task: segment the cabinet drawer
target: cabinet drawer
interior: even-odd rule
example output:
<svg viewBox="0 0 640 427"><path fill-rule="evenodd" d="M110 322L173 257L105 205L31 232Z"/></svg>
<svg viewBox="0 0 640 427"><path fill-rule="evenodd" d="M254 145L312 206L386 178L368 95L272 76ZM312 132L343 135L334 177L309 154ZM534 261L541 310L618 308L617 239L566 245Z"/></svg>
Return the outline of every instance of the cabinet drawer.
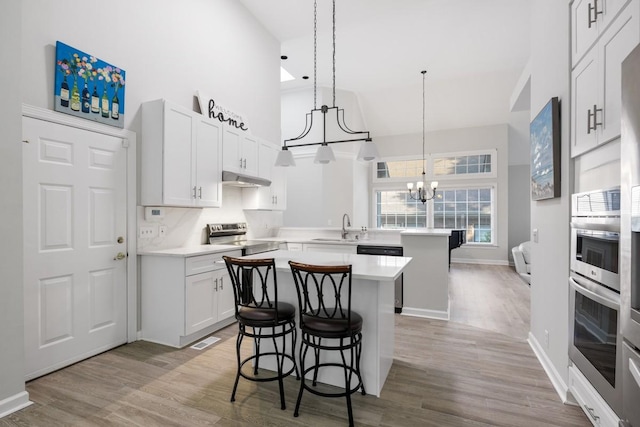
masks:
<svg viewBox="0 0 640 427"><path fill-rule="evenodd" d="M221 269L225 269L226 267L222 258L223 256L240 257L243 253L239 250L233 251L211 254L189 257L185 259L185 276L188 276Z"/></svg>
<svg viewBox="0 0 640 427"><path fill-rule="evenodd" d="M569 367L569 378L570 390L576 400L594 426L611 427L618 425L619 419L615 413L606 403L589 382L575 366Z"/></svg>

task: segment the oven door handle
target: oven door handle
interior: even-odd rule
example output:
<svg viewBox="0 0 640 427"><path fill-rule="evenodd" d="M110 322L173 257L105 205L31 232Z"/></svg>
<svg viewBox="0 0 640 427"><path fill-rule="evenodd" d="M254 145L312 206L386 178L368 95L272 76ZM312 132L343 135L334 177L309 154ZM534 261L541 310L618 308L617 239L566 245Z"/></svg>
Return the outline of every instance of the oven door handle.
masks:
<svg viewBox="0 0 640 427"><path fill-rule="evenodd" d="M629 360L629 370L631 374L638 386L640 386L640 369L634 360L630 359Z"/></svg>
<svg viewBox="0 0 640 427"><path fill-rule="evenodd" d="M593 300L602 305L614 310L618 311L620 308L620 302L609 298L598 293L584 286L580 283L574 277L570 277L569 281L572 288L581 294L588 297Z"/></svg>

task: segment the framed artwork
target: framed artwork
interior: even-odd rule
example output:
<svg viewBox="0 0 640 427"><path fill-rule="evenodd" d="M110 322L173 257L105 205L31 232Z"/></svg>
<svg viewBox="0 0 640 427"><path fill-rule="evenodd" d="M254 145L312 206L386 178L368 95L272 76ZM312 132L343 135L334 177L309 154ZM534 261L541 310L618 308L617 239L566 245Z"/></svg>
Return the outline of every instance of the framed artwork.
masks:
<svg viewBox="0 0 640 427"><path fill-rule="evenodd" d="M553 97L547 103L530 124L530 135L531 189L532 201L560 197L560 114L558 97Z"/></svg>
<svg viewBox="0 0 640 427"><path fill-rule="evenodd" d="M58 41L56 41L56 66L54 89L54 110L86 119L121 128L124 128L125 108L125 88L126 74L124 70L120 68Z"/></svg>

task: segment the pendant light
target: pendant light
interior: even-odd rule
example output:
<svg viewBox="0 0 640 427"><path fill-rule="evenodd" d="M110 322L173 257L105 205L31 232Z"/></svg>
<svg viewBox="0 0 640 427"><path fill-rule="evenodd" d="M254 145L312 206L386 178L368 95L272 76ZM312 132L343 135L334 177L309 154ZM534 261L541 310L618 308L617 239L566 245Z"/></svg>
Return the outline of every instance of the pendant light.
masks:
<svg viewBox="0 0 640 427"><path fill-rule="evenodd" d="M422 180L416 183L416 190L414 194L413 189L413 183L407 183L410 198L414 200L420 200L423 204L435 197L438 184L438 181L432 181L430 186L431 192L428 193L426 182L425 163L425 78L427 71L423 70L421 72L423 76L423 95L422 99L423 103L422 126L422 163L423 167L422 176Z"/></svg>
<svg viewBox="0 0 640 427"><path fill-rule="evenodd" d="M286 139L276 159L275 166L295 166L294 158L288 148L318 145L319 146L314 159L314 163L326 164L335 160L335 156L329 144L363 141L357 156L358 160L370 161L378 157L378 152L376 147L367 131L356 132L348 128L344 119L344 110L336 106L336 60L336 0L333 1L333 106L322 105L318 110L317 105L317 0L314 0L314 108L306 116L306 123L304 131L297 138ZM314 122L320 123L312 133Z"/></svg>

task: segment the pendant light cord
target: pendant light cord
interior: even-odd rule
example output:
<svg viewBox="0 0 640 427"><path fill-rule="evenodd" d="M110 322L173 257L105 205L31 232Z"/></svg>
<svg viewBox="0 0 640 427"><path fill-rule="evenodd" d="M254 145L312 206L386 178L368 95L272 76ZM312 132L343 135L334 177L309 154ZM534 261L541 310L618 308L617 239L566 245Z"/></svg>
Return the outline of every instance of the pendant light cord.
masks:
<svg viewBox="0 0 640 427"><path fill-rule="evenodd" d="M423 169L423 175L425 172L425 104L425 82L426 70L421 71L421 72L423 76L423 97L422 101L423 105L422 124L422 149Z"/></svg>
<svg viewBox="0 0 640 427"><path fill-rule="evenodd" d="M314 0L314 109L317 109L317 0Z"/></svg>
<svg viewBox="0 0 640 427"><path fill-rule="evenodd" d="M337 1L333 0L333 107L337 106L336 105L336 2Z"/></svg>

